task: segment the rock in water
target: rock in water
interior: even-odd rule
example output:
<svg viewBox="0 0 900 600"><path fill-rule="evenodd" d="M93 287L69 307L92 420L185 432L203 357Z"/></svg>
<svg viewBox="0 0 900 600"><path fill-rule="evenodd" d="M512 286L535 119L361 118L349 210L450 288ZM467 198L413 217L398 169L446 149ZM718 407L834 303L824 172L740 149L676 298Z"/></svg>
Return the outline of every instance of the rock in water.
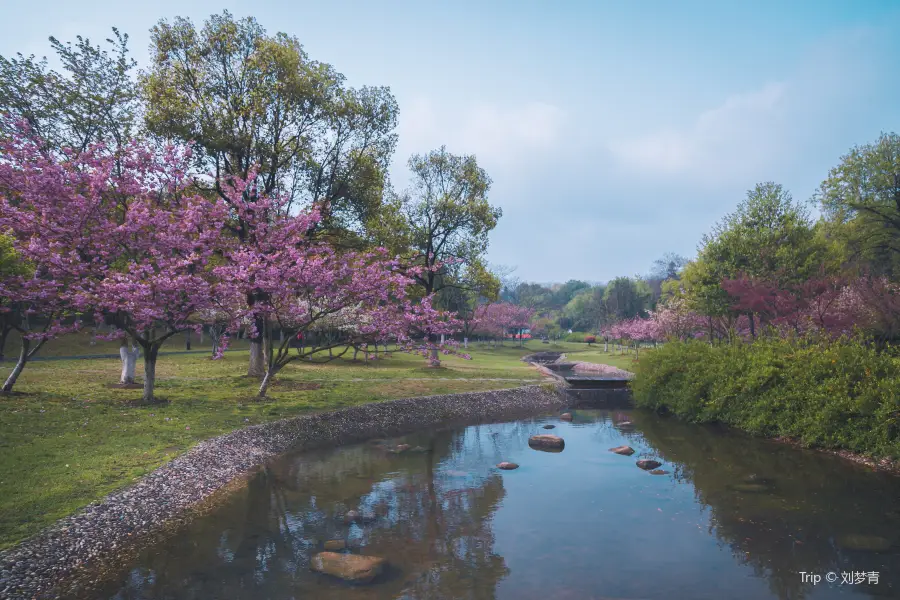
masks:
<svg viewBox="0 0 900 600"><path fill-rule="evenodd" d="M655 475L664 475L669 474L669 471L659 469L656 469L649 471L650 474Z"/></svg>
<svg viewBox="0 0 900 600"><path fill-rule="evenodd" d="M547 424L542 427L545 429L551 429L555 428L555 425L551 424Z"/></svg>
<svg viewBox="0 0 900 600"><path fill-rule="evenodd" d="M350 510L345 514L344 519L345 523L352 523L357 522L361 520L361 516L359 512L354 510Z"/></svg>
<svg viewBox="0 0 900 600"><path fill-rule="evenodd" d="M621 455L629 456L635 453L634 449L628 446L621 446L617 447L608 449L611 452Z"/></svg>
<svg viewBox="0 0 900 600"><path fill-rule="evenodd" d="M405 452L411 449L411 446L407 444L400 444L389 450L392 454L393 453L397 454Z"/></svg>
<svg viewBox="0 0 900 600"><path fill-rule="evenodd" d="M343 550L347 548L347 542L344 540L329 540L324 543L324 549L331 552Z"/></svg>
<svg viewBox="0 0 900 600"><path fill-rule="evenodd" d="M386 558L364 556L331 552L322 552L313 556L310 563L310 567L314 571L337 577L346 581L356 583L368 583L381 574L386 563Z"/></svg>
<svg viewBox="0 0 900 600"><path fill-rule="evenodd" d="M892 543L887 539L879 536L855 534L851 534L840 537L837 541L839 546L846 549L852 550L874 552L883 552L888 550L892 547Z"/></svg>
<svg viewBox="0 0 900 600"><path fill-rule="evenodd" d="M649 459L641 459L636 462L636 465L640 468L644 470L652 470L656 469L661 466L662 463L655 460Z"/></svg>
<svg viewBox="0 0 900 600"><path fill-rule="evenodd" d="M558 452L563 450L565 443L563 439L557 436L545 434L540 435L534 435L529 438L528 445L534 449L549 451L554 451Z"/></svg>
<svg viewBox="0 0 900 600"><path fill-rule="evenodd" d="M497 465L498 469L507 470L513 470L519 468L519 465L515 463L509 462L502 462Z"/></svg>
<svg viewBox="0 0 900 600"><path fill-rule="evenodd" d="M560 419L566 421L571 421L574 419L573 418L572 414L567 412L560 415Z"/></svg>

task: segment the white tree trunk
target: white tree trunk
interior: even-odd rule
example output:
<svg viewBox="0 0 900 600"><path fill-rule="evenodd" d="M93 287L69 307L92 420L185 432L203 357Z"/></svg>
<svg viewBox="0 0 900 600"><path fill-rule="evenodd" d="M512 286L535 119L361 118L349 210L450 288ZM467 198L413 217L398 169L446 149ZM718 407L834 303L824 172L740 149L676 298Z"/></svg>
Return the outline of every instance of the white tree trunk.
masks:
<svg viewBox="0 0 900 600"><path fill-rule="evenodd" d="M140 355L140 348L136 346L131 346L123 341L120 347L120 357L122 364L122 368L120 380L120 384L135 384L135 372L137 359Z"/></svg>
<svg viewBox="0 0 900 600"><path fill-rule="evenodd" d="M445 335L443 334L441 334L440 342L442 346L445 342Z"/></svg>
<svg viewBox="0 0 900 600"><path fill-rule="evenodd" d="M257 341L251 341L250 346L250 355L248 372L248 376L253 377L263 377L266 373L266 363L264 350L262 340Z"/></svg>
<svg viewBox="0 0 900 600"><path fill-rule="evenodd" d="M467 349L468 347L468 338L466 337L464 337L464 349Z"/></svg>

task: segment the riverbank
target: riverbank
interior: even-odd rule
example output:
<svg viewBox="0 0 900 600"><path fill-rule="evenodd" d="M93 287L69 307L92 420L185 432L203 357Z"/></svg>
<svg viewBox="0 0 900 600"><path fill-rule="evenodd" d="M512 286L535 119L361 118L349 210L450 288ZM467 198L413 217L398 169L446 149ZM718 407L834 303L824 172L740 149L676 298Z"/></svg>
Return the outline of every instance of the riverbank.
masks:
<svg viewBox="0 0 900 600"><path fill-rule="evenodd" d="M830 452L851 460L890 470L900 456L900 359L855 340L824 340L814 343L802 340L762 339L750 344L726 344L714 346L701 342L674 342L646 353L636 367L632 389L636 406L672 414L687 421L699 423L721 423L752 434Z"/></svg>
<svg viewBox="0 0 900 600"><path fill-rule="evenodd" d="M61 521L15 548L0 552L0 598L33 597L53 597L52 587L64 581L69 585L84 586L90 580L78 581L78 574L113 568L126 560L137 546L185 522L220 490L250 473L267 460L290 449L307 449L351 443L375 437L391 437L428 427L464 425L528 415L561 408L565 402L551 384L496 391L412 398L374 403L252 426L202 442L188 452L154 471L134 485L116 492Z"/></svg>

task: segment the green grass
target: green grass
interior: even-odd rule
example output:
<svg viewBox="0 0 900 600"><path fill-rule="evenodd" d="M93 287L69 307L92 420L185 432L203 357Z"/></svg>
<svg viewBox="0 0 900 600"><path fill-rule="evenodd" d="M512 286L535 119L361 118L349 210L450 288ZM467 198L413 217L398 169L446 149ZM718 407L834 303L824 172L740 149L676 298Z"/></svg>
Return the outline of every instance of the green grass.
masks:
<svg viewBox="0 0 900 600"><path fill-rule="evenodd" d="M0 549L15 544L56 520L157 468L202 440L244 426L307 413L403 397L507 388L542 379L537 371L518 359L537 350L562 350L574 358L628 368L632 360L627 356L604 355L601 348L588 349L584 344L543 344L533 341L523 348L509 344L494 349L470 344L471 362L455 357L442 357L443 369L426 368L423 357L396 352L389 358L367 364L341 358L326 364L292 363L280 374L263 403L254 398L258 381L246 378L247 351L229 351L222 360L212 361L205 353L161 356L157 365L157 396L169 400L168 404L140 408L132 403L140 398L140 389L114 389L121 368L118 359L87 359L32 362L25 367L12 396L0 398ZM40 353L49 356L117 352L117 344L100 342L93 347L85 336L57 339ZM0 363L0 378L5 378L13 363ZM172 350L183 350L183 338L168 346ZM142 362L138 361L137 378L142 378Z"/></svg>

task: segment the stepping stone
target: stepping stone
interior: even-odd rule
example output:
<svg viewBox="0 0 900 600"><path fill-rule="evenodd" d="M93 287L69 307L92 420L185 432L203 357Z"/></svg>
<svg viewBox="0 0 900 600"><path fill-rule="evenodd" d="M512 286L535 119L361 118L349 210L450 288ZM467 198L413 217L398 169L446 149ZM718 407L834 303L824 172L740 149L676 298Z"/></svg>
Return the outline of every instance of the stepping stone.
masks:
<svg viewBox="0 0 900 600"><path fill-rule="evenodd" d="M640 468L648 471L656 469L663 464L655 460L649 459L641 459L636 462L636 465Z"/></svg>
<svg viewBox="0 0 900 600"><path fill-rule="evenodd" d="M312 557L310 564L311 570L339 578L345 581L356 583L369 583L383 572L386 562L385 558L327 552L321 552Z"/></svg>
<svg viewBox="0 0 900 600"><path fill-rule="evenodd" d="M531 448L539 450L555 452L561 452L564 448L565 442L561 437L545 434L540 435L534 435L529 438L528 443Z"/></svg>

